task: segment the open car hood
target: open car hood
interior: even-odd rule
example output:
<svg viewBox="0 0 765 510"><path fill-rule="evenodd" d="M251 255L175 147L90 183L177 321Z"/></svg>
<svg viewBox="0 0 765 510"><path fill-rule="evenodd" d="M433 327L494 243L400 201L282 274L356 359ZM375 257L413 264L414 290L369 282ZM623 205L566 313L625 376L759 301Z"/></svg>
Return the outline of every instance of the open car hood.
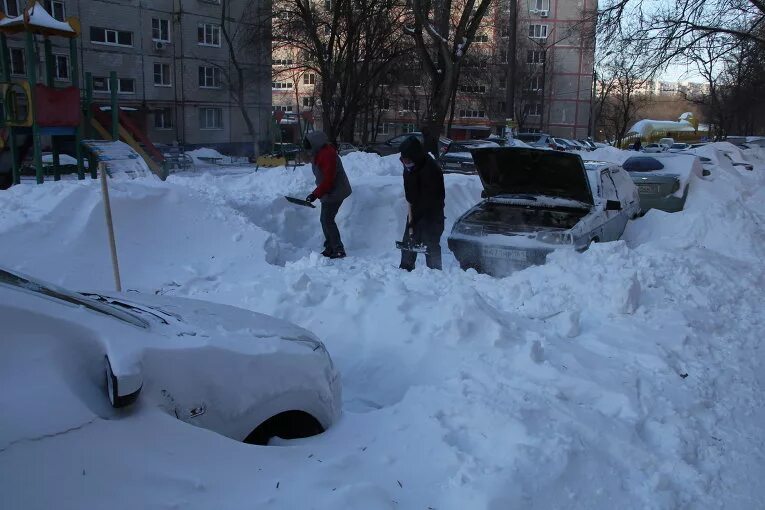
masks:
<svg viewBox="0 0 765 510"><path fill-rule="evenodd" d="M579 155L530 148L512 147L501 147L497 148L479 148L472 151L474 163L488 197L503 195L524 195L556 197L573 200L588 204L593 204L593 198L582 159Z"/></svg>

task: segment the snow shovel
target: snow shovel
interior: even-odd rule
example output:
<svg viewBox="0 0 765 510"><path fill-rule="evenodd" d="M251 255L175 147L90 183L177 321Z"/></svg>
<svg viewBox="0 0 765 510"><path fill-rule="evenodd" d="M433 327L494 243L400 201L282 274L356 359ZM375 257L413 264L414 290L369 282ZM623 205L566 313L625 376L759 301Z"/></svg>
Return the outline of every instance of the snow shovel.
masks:
<svg viewBox="0 0 765 510"><path fill-rule="evenodd" d="M403 251L407 251L417 253L427 253L427 246L421 243L417 244L408 243L403 241L395 241L396 248Z"/></svg>
<svg viewBox="0 0 765 510"><path fill-rule="evenodd" d="M316 206L304 199L294 198L296 197L285 196L285 199L290 202L294 204L304 206L304 207L315 208Z"/></svg>

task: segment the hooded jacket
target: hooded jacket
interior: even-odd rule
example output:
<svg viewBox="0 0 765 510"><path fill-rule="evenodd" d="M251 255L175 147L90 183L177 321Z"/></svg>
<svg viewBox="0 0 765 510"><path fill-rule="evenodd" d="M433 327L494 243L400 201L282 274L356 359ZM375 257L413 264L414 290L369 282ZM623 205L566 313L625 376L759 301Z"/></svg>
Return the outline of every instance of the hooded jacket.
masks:
<svg viewBox="0 0 765 510"><path fill-rule="evenodd" d="M305 143L311 156L313 171L317 188L311 193L323 202L339 202L351 195L352 189L340 159L334 146L328 143L328 137L321 131L314 131L307 134L305 138Z"/></svg>
<svg viewBox="0 0 765 510"><path fill-rule="evenodd" d="M443 172L434 159L427 154L422 144L417 137L412 136L403 141L400 147L401 155L413 161L415 165L411 170L405 169L403 175L405 194L407 200L412 208L412 221L416 224L422 220L431 221L443 221L445 194Z"/></svg>

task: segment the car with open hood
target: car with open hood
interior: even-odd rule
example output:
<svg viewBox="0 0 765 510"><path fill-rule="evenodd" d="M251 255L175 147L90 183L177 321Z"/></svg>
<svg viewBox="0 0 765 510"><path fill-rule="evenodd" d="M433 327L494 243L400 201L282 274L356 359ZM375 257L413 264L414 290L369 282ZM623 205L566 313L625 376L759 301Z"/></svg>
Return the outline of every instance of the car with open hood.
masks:
<svg viewBox="0 0 765 510"><path fill-rule="evenodd" d="M77 401L88 406L127 407L139 401L142 407L154 406L187 423L211 430L236 440L266 445L270 438L277 436L288 439L318 434L332 425L341 415L341 390L339 376L323 343L311 332L279 319L230 306L183 298L126 292L73 292L7 269L0 268L0 322L3 331L0 355L32 349L39 353L54 352L58 370L69 371L62 381L78 381L76 392L83 397ZM58 387L45 389L47 398L53 398L62 391ZM68 368L60 361L73 358L77 362Z"/></svg>
<svg viewBox="0 0 765 510"><path fill-rule="evenodd" d="M593 242L613 241L620 238L629 219L636 217L640 211L638 192L628 175L618 164L599 162L584 162L580 155L539 149L509 147L475 149L473 156L483 187L483 200L466 212L456 221L448 238L448 246L463 269L472 269L500 276L510 271L531 265L544 263L548 254L558 249L584 250Z"/></svg>

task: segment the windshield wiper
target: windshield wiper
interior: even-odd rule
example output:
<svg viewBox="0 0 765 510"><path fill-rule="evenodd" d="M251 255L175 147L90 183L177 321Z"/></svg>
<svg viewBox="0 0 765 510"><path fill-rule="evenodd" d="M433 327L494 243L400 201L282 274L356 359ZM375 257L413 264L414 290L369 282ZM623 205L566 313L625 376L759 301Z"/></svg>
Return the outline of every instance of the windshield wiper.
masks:
<svg viewBox="0 0 765 510"><path fill-rule="evenodd" d="M167 326L169 323L166 319L159 315L143 308L97 294L91 293L80 293L84 296L103 303L124 308L134 312L148 314L157 319Z"/></svg>

